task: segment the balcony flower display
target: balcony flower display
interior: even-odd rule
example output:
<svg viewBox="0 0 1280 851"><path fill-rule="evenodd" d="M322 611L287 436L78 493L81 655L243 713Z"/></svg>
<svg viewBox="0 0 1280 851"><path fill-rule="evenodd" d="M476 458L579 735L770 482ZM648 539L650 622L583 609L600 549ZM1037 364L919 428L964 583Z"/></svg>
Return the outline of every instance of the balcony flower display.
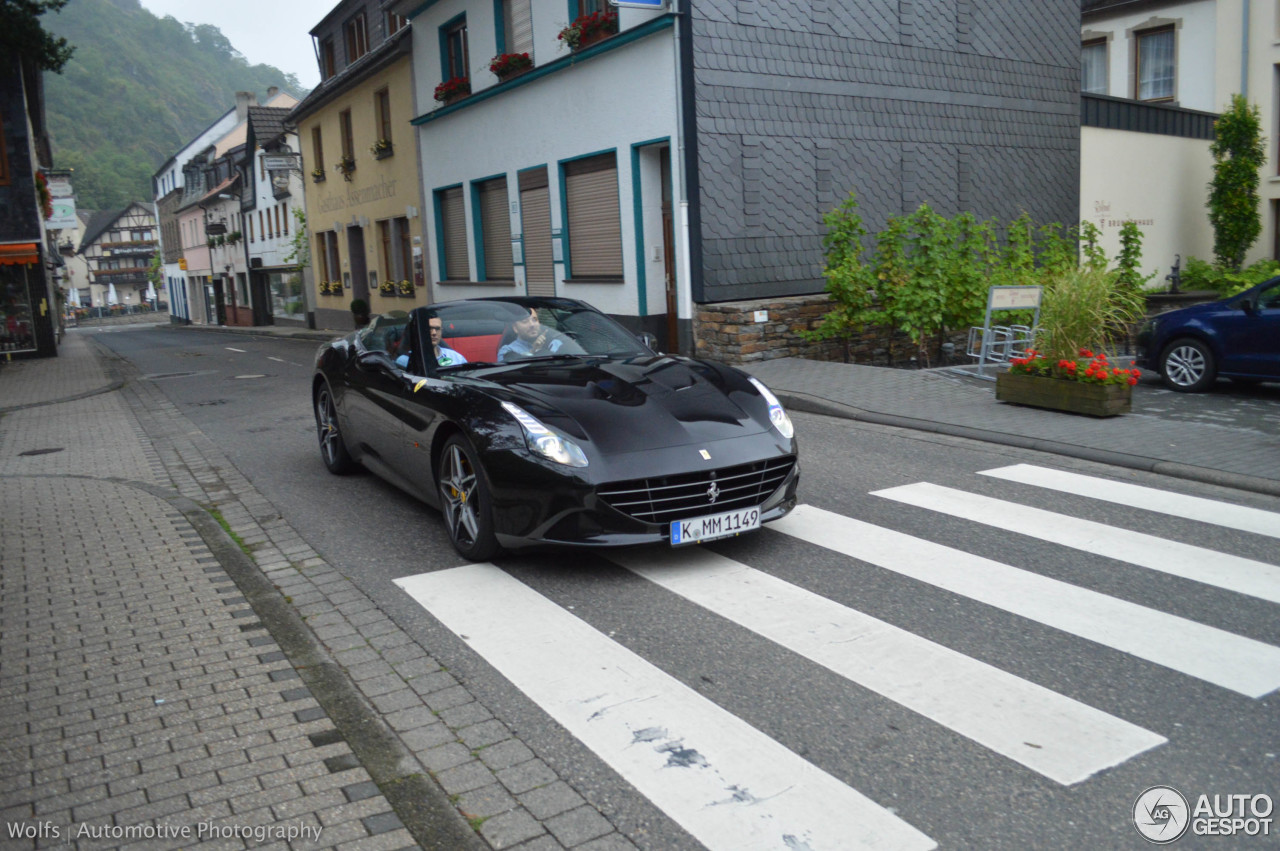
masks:
<svg viewBox="0 0 1280 851"><path fill-rule="evenodd" d="M490 63L489 70L501 81L505 81L525 72L533 67L533 61L528 53L505 53L494 56Z"/></svg>
<svg viewBox="0 0 1280 851"><path fill-rule="evenodd" d="M344 156L335 166L336 170L343 175L344 179L349 181L356 168L356 163L354 157Z"/></svg>
<svg viewBox="0 0 1280 851"><path fill-rule="evenodd" d="M379 286L379 292L384 295L394 295L396 291L396 286L394 282L389 280L385 280Z"/></svg>
<svg viewBox="0 0 1280 851"><path fill-rule="evenodd" d="M454 77L439 84L434 91L434 100L446 105L471 94L471 85L468 77Z"/></svg>
<svg viewBox="0 0 1280 851"><path fill-rule="evenodd" d="M315 183L323 182L326 178L326 170L321 166L312 170L311 175Z"/></svg>
<svg viewBox="0 0 1280 851"><path fill-rule="evenodd" d="M374 155L375 159L381 159L391 155L393 152L392 142L388 139L379 138L370 147L370 152Z"/></svg>
<svg viewBox="0 0 1280 851"><path fill-rule="evenodd" d="M581 15L559 33L557 38L573 50L581 49L619 32L618 15L614 12L598 11L587 15Z"/></svg>
<svg viewBox="0 0 1280 851"><path fill-rule="evenodd" d="M414 296L413 286L409 280L405 279L399 282L398 286L399 292L401 296Z"/></svg>

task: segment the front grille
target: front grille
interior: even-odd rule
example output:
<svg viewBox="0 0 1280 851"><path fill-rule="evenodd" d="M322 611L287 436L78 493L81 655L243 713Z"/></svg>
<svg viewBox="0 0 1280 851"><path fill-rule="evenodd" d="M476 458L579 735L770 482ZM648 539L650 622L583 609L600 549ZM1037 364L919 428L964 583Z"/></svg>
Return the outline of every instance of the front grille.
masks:
<svg viewBox="0 0 1280 851"><path fill-rule="evenodd" d="M761 505L783 483L795 465L795 456L785 456L753 463L700 472L609 483L598 488L598 494L605 503L628 516L647 523L665 524L671 521Z"/></svg>

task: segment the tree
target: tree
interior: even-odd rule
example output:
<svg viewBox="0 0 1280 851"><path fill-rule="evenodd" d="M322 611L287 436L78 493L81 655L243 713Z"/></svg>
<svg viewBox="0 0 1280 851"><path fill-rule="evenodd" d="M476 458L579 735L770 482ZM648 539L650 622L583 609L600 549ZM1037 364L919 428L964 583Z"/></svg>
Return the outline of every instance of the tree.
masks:
<svg viewBox="0 0 1280 851"><path fill-rule="evenodd" d="M65 38L53 36L42 27L39 17L48 11L59 12L68 0L0 0L0 55L17 55L32 60L38 69L59 73L72 56L74 49Z"/></svg>
<svg viewBox="0 0 1280 851"><path fill-rule="evenodd" d="M1259 174L1265 160L1266 150L1261 131L1260 112L1257 106L1250 105L1242 94L1232 96L1231 107L1221 114L1215 123L1215 138L1209 147L1215 161L1208 202L1209 215L1214 231L1214 253L1218 264L1234 271L1240 270L1247 252L1261 232L1259 185Z"/></svg>

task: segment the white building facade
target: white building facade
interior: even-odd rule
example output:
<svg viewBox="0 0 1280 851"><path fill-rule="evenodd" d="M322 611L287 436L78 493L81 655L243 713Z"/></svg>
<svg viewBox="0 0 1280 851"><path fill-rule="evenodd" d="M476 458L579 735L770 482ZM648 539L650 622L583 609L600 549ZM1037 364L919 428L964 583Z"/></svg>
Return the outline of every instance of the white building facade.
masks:
<svg viewBox="0 0 1280 851"><path fill-rule="evenodd" d="M1086 102L1086 120L1082 128L1081 217L1101 224L1109 254L1118 249L1118 229L1125 220L1137 220L1144 233L1144 265L1159 285L1177 257L1213 260L1213 234L1205 207L1213 164L1203 118L1221 113L1238 92L1259 109L1269 155L1261 176L1262 235L1246 257L1246 264L1265 258L1280 258L1280 157L1276 157L1280 128L1280 11L1275 0L1085 0L1082 21L1082 88ZM1089 124L1089 94L1132 103L1130 119Z"/></svg>
<svg viewBox="0 0 1280 851"><path fill-rule="evenodd" d="M429 207L424 225L436 300L519 293L580 298L648 330L666 332L666 316L690 317L689 286L677 286L686 239L676 220L681 208L677 65L672 17L662 12L618 9L619 34L574 53L556 37L569 22L564 0L491 3L444 0L412 18L418 137L421 152L424 192ZM460 76L465 69L473 95L464 106L440 106L430 96L442 80ZM493 56L528 52L535 63L531 71L504 82L488 70ZM587 4L574 12L598 11ZM460 28L466 43L456 44Z"/></svg>

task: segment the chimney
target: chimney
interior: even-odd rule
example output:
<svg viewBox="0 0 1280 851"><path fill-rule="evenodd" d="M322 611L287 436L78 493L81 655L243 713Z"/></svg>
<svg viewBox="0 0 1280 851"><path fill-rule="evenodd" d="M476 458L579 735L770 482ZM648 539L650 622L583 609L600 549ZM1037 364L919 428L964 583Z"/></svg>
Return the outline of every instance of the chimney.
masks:
<svg viewBox="0 0 1280 851"><path fill-rule="evenodd" d="M241 91L236 92L236 108L237 122L240 123L247 120L247 111L249 106L257 105L256 96L253 92Z"/></svg>
<svg viewBox="0 0 1280 851"><path fill-rule="evenodd" d="M275 86L272 86L267 89L266 98L268 102L274 98L279 92L279 87Z"/></svg>

